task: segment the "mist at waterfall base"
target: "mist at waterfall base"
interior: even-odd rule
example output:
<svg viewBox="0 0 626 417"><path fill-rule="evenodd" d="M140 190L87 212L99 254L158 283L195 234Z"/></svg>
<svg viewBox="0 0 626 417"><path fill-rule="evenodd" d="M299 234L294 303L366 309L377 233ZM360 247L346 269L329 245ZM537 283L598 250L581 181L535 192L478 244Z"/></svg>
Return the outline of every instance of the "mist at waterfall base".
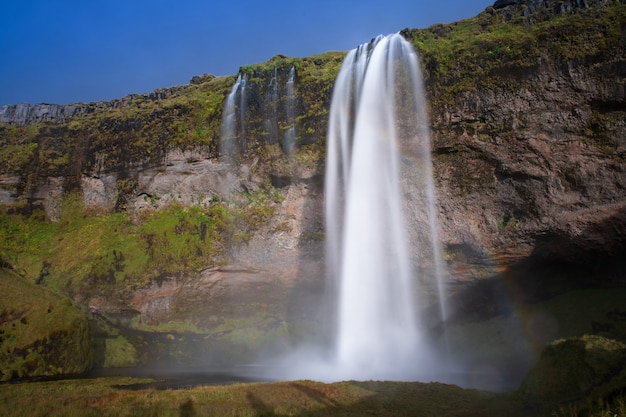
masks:
<svg viewBox="0 0 626 417"><path fill-rule="evenodd" d="M306 378L330 382L349 379L406 380L449 380L448 359L441 341L436 346L429 336L430 328L438 327L441 334L446 310L442 285L445 275L438 238L431 164L429 122L424 103L423 84L417 55L412 46L398 34L381 36L348 52L336 80L330 110L325 183L326 255L329 302L325 306L330 338L324 347L302 347L281 362L285 378ZM427 317L420 314L427 303L431 314Z"/></svg>

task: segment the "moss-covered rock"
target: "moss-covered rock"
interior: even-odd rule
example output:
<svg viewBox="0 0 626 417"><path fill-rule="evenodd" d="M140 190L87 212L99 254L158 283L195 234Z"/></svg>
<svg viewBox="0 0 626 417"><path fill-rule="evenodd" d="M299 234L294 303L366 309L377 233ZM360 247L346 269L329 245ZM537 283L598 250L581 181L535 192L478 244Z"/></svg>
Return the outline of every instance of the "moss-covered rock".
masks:
<svg viewBox="0 0 626 417"><path fill-rule="evenodd" d="M613 379L618 378L626 362L626 346L622 343L614 340L592 335L586 335L579 338L560 339L549 344L543 352L538 362L528 375L520 388L520 392L526 401L530 403L559 403L579 400L586 397L590 397L594 392L609 384L614 385Z"/></svg>
<svg viewBox="0 0 626 417"><path fill-rule="evenodd" d="M0 269L0 345L0 379L7 380L39 376L54 376L83 373L91 367L93 356L91 339L87 317L70 300L42 287L30 283L12 271L5 269Z"/></svg>

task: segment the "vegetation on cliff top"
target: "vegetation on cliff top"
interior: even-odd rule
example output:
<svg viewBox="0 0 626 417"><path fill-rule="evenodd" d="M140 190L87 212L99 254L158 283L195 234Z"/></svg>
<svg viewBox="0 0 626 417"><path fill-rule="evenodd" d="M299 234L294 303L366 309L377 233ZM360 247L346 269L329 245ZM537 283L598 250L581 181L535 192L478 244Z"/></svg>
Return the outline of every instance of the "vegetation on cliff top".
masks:
<svg viewBox="0 0 626 417"><path fill-rule="evenodd" d="M21 178L17 194L26 195L42 176L65 176L68 187L77 186L81 173L96 172L102 164L108 169L120 169L137 162L159 162L168 150L175 148L203 148L210 157L218 155L222 110L223 104L234 82L234 77L194 77L194 82L163 98L151 99L138 95L132 96L117 108L94 112L57 124L46 123L25 127L0 125L0 173L18 174ZM412 42L420 53L425 72L432 107L437 108L454 102L456 96L464 91L497 86L501 73L508 71L531 70L544 56L564 60L601 60L608 56L623 54L622 27L626 22L626 5L614 1L605 6L592 8L565 15L554 15L546 11L530 14L522 5L514 13L488 8L476 17L446 25L438 24L425 29L405 29L401 33ZM264 63L241 67L241 72L249 75L252 90L247 143L251 150L269 141L261 113L266 102L271 78L277 73L280 86L284 86L290 67L296 67L298 97L297 142L324 144L327 114L334 81L344 55L340 52L331 52L300 59L277 56ZM289 127L279 123L279 137ZM280 112L283 107L280 102L276 107Z"/></svg>
<svg viewBox="0 0 626 417"><path fill-rule="evenodd" d="M523 4L512 12L495 9L491 6L475 17L446 25L438 24L425 29L404 29L401 33L413 43L420 53L427 80L431 84L430 89L433 108L454 102L456 96L464 91L496 87L506 72L532 71L544 57L564 61L601 61L609 57L623 55L622 28L626 21L626 5L614 1L603 7L594 7L571 14L555 15L546 9L531 15Z"/></svg>

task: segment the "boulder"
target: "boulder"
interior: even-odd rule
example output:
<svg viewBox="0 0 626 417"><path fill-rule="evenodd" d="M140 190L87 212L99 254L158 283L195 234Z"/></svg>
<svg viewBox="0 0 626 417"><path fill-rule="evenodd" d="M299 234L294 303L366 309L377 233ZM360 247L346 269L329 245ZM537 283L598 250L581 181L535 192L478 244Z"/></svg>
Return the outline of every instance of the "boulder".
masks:
<svg viewBox="0 0 626 417"><path fill-rule="evenodd" d="M622 370L626 362L626 347L622 342L593 335L586 335L579 338L561 339L553 342L546 347L537 363L530 372L520 387L520 392L527 403L551 403L568 402L585 398L590 398L594 394L594 390L604 386L624 385L624 374Z"/></svg>

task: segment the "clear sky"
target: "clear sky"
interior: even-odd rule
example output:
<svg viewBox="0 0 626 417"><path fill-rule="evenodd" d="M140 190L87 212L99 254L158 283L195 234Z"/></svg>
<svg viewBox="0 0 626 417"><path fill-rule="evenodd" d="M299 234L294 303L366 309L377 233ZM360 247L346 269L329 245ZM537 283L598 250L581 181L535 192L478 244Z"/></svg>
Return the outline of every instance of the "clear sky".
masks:
<svg viewBox="0 0 626 417"><path fill-rule="evenodd" d="M493 0L335 0L298 1L224 0L0 0L0 105L26 102L32 104L41 102L61 104L115 99L133 93L146 93L158 88L188 83L192 76L202 74L227 75L236 74L240 66L262 62L278 54L294 57L303 57L333 50L346 51L380 34L390 34L406 28L424 28L436 23L448 23L474 16L492 4Z"/></svg>

